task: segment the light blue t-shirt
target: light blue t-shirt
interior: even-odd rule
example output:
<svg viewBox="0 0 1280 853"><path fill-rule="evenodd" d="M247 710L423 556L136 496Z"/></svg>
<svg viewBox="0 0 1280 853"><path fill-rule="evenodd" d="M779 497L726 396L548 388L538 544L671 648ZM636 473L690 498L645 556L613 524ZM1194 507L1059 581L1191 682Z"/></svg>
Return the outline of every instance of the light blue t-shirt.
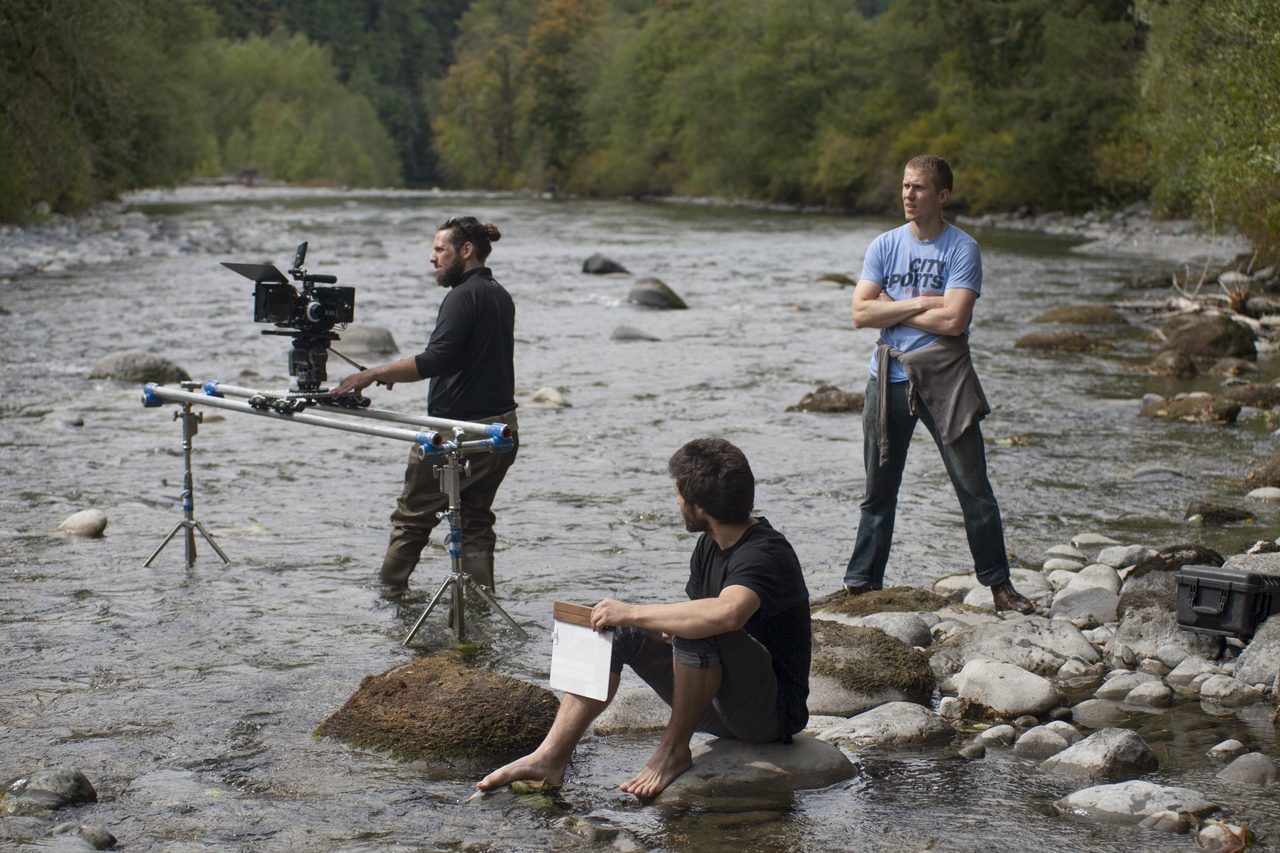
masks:
<svg viewBox="0 0 1280 853"><path fill-rule="evenodd" d="M915 239L908 223L876 237L868 249L859 279L875 282L895 301L920 296L941 298L947 289L964 288L980 294L982 279L981 257L977 243L970 236L950 224L931 242ZM945 336L921 331L901 324L881 330L881 338L889 345L905 353L928 346ZM898 361L890 360L890 378L892 382L907 381L906 371ZM873 346L870 362L871 378L877 377L877 360Z"/></svg>

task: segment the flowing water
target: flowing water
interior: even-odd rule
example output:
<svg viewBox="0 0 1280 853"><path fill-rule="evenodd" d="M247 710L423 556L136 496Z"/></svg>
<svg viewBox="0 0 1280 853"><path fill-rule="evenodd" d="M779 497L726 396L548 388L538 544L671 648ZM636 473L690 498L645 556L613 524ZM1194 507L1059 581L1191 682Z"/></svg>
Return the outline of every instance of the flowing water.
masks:
<svg viewBox="0 0 1280 853"><path fill-rule="evenodd" d="M497 499L499 598L534 639L522 644L497 619L473 617L474 664L546 684L552 600L658 602L680 597L693 539L682 527L664 462L684 440L720 434L745 449L758 479L756 507L794 543L814 593L835 588L853 543L862 488L860 416L784 412L820 382L862 391L875 331L851 328L848 291L814 285L821 272L856 274L869 241L895 221L690 205L568 201L418 193L211 190L138 196L137 208L172 225L127 261L5 280L0 294L0 559L5 660L0 679L0 773L12 778L43 764L76 764L96 783L101 801L58 816L108 826L126 850L532 850L577 848L585 842L550 825L564 812L611 822L647 848L691 851L878 850L1194 850L1190 838L1078 822L1055 815L1051 802L1077 788L1002 750L971 764L947 750L855 754L858 776L829 790L798 793L783 807L736 810L648 808L615 790L652 750L653 738L587 739L559 804L546 810L505 794L466 802L479 770L429 771L311 735L368 675L450 647L443 616L432 616L413 650L398 643L447 569L447 553L433 545L414 578L411 602L387 601L375 580L407 449L395 442L210 410L195 440L195 514L233 560L225 568L205 545L189 570L176 539L148 569L140 565L180 517L180 430L168 408L143 409L137 386L85 378L103 353L139 347L169 356L196 377L267 388L286 387L286 344L253 326L251 284L219 266L223 260L288 262L298 241L310 240L309 266L357 288L356 321L389 327L406 355L424 345L441 295L425 262L434 223L471 213L502 228L490 265L517 302L517 399L547 385L563 390L571 409L520 409L522 451ZM1115 351L1100 355L1035 355L1012 348L1033 317L1056 304L1105 301L1140 262L1081 254L1062 238L976 229L987 275L973 324L975 361L994 410L985 423L991 473L1017 564L1038 567L1044 549L1087 530L1157 547L1197 537L1223 552L1277 533L1274 510L1246 528L1188 530L1180 519L1192 498L1244 502L1243 474L1274 452L1275 440L1260 420L1225 428L1138 419L1141 394L1216 388L1216 378L1174 383L1132 370L1152 357L1141 325L1114 333ZM1202 753L1227 736L1276 756L1269 706L1213 717L1193 703L1133 720L1163 762L1153 780L1198 789L1267 836L1280 811L1265 793L1224 787ZM970 567L958 506L929 437L920 429L905 475L889 582L919 585ZM627 304L631 278L582 275L581 261L596 250L674 287L691 310L659 313ZM62 517L89 506L111 517L104 540L71 539L53 531ZM421 412L426 384L371 389L376 406ZM659 342L611 342L613 328L637 325ZM35 831L9 820L1 846ZM385 245L385 259L359 256L370 237ZM217 235L202 251L182 234ZM1268 377L1280 371L1270 354L1259 362Z"/></svg>

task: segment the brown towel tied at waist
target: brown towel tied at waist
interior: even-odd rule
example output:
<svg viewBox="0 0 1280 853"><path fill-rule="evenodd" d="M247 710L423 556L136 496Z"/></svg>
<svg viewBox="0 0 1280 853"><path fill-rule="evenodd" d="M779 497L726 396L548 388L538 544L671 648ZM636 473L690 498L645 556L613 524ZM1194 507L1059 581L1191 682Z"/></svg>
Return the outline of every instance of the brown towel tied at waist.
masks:
<svg viewBox="0 0 1280 853"><path fill-rule="evenodd" d="M956 336L947 336L921 349L905 353L884 343L882 339L877 344L877 385L876 389L879 466L885 466L889 462L888 405L889 359L896 359L907 373L909 412L917 416L922 404L934 419L944 444L950 445L972 425L987 415L990 408L972 364L967 333Z"/></svg>

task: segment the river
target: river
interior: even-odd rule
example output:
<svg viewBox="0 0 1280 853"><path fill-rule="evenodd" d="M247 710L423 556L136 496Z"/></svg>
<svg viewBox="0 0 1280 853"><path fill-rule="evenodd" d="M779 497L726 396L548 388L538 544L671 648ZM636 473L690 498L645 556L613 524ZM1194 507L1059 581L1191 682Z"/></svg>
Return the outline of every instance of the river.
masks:
<svg viewBox="0 0 1280 853"><path fill-rule="evenodd" d="M68 818L109 827L126 851L265 850L574 850L584 842L550 825L562 812L531 809L507 795L468 802L476 768L429 772L311 735L366 676L451 646L442 617L433 616L412 650L399 643L448 565L447 554L435 544L414 576L410 602L386 600L375 580L407 451L400 443L210 411L195 440L195 514L233 560L225 568L201 541L198 563L188 570L177 540L147 569L141 564L180 517L180 429L166 409L143 409L137 386L85 378L103 353L138 347L168 356L196 377L267 388L287 386L286 345L253 325L252 284L219 266L220 261L273 262L285 269L297 242L310 240L309 267L357 288L356 321L388 327L406 355L429 337L440 296L426 260L434 223L471 213L503 230L490 265L517 302L517 400L546 385L561 389L570 409L520 408L521 454L497 498L499 599L534 638L522 644L497 619L473 619L476 665L546 684L552 600L659 602L681 595L693 538L682 529L665 462L689 438L719 434L743 447L757 476L757 508L794 543L812 593L834 589L853 544L862 489L860 416L784 412L821 382L862 391L875 332L851 327L848 291L813 284L822 272L857 274L868 242L896 221L689 204L568 201L461 194L215 189L136 195L134 207L173 226L126 260L6 279L0 289L0 556L5 662L0 679L0 769L8 779L45 764L76 764L96 783L100 803L69 810ZM978 228L986 275L973 326L974 360L994 409L985 424L991 474L1017 565L1039 568L1045 549L1086 530L1156 547L1197 538L1224 553L1276 533L1277 512L1263 508L1250 528L1187 528L1181 517L1193 498L1244 503L1243 474L1276 451L1261 419L1226 428L1138 419L1142 394L1215 389L1219 380L1169 381L1135 370L1153 356L1140 323L1114 333L1115 350L1100 355L1037 355L1012 348L1033 317L1056 305L1105 301L1144 261L1071 251L1079 240ZM857 754L858 776L830 790L798 793L787 807L725 812L647 808L615 790L652 748L651 738L589 739L572 768L561 809L610 822L646 848L688 851L882 850L1194 850L1191 839L1058 817L1050 804L1080 786L1045 776L1007 750L970 764L945 751ZM1269 707L1213 718L1195 703L1133 722L1162 759L1155 781L1198 789L1265 834L1280 809L1265 795L1218 784L1203 751L1228 736L1277 756ZM921 586L970 566L958 505L926 432L919 430L905 476L888 582ZM668 283L691 310L659 313L626 303L631 279L582 275L582 259L596 251ZM79 540L53 532L62 517L91 506L111 518L105 539ZM377 407L421 411L425 383L370 390ZM627 323L661 340L615 343L609 334ZM386 258L360 256L369 238L381 240ZM1273 352L1259 360L1265 377L1280 372ZM218 235L201 249L184 234ZM347 373L331 357L330 378Z"/></svg>

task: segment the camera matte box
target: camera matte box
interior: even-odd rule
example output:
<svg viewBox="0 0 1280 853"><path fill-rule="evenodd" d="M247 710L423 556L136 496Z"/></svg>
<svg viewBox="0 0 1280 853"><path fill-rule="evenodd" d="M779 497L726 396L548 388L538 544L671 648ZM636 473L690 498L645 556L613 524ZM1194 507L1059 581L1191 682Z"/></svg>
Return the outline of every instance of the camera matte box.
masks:
<svg viewBox="0 0 1280 853"><path fill-rule="evenodd" d="M1177 571L1177 595L1176 608L1178 625L1187 630L1212 635L1251 637L1259 625L1280 608L1280 575L1275 575L1202 565L1186 565Z"/></svg>

